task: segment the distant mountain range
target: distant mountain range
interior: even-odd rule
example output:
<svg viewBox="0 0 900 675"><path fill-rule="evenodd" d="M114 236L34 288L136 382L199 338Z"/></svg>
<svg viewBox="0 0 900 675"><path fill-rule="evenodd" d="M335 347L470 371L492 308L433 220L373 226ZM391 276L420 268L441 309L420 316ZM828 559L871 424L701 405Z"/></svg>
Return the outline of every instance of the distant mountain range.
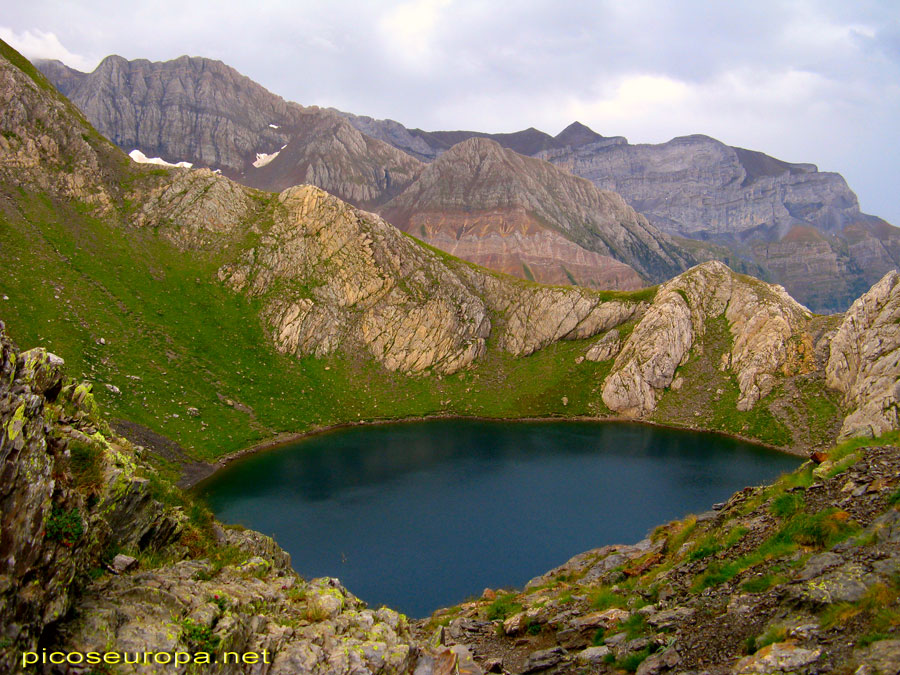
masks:
<svg viewBox="0 0 900 675"><path fill-rule="evenodd" d="M249 186L276 191L298 183L312 183L357 206L378 212L397 226L454 255L511 274L544 282L626 289L665 280L699 261L718 258L740 271L783 284L799 300L817 312L839 311L900 261L900 231L880 218L860 213L857 198L838 173L819 172L813 164L790 164L756 151L732 147L705 136L685 136L657 145L631 145L623 137L604 137L576 121L555 137L533 128L510 134L409 129L398 123L287 102L217 60L184 57L163 63L109 56L90 74L72 70L56 60L36 64L65 96L69 97L98 129L126 151L138 150L148 157L209 167Z"/></svg>

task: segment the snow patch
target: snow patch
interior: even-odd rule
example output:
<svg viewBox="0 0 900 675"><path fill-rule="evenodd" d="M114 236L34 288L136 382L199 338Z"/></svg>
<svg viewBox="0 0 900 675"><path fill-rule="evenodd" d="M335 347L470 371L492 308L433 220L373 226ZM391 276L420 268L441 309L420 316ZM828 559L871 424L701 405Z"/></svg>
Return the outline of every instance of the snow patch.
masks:
<svg viewBox="0 0 900 675"><path fill-rule="evenodd" d="M134 161L138 163L145 163L178 168L192 168L192 163L184 161L173 163L168 162L158 157L152 158L148 158L139 150L135 149L129 153L129 157Z"/></svg>
<svg viewBox="0 0 900 675"><path fill-rule="evenodd" d="M252 163L255 168L260 168L268 164L280 154L280 150L272 154L260 153L256 153L256 160ZM281 148L284 149L285 145Z"/></svg>

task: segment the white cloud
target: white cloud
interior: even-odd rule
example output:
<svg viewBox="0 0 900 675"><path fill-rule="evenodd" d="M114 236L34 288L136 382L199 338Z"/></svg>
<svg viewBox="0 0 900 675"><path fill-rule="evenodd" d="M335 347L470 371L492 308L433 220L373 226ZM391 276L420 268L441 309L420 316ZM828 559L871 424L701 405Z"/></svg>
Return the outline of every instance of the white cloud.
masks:
<svg viewBox="0 0 900 675"><path fill-rule="evenodd" d="M394 58L407 68L414 71L421 71L431 66L435 53L435 34L443 10L451 4L451 0L411 0L395 7L386 13L381 19L378 26L381 40L388 54Z"/></svg>
<svg viewBox="0 0 900 675"><path fill-rule="evenodd" d="M56 59L75 69L86 72L92 71L100 61L98 57L87 57L73 53L64 46L54 32L47 32L37 29L33 30L25 30L18 34L9 28L0 25L0 39L2 39L28 59Z"/></svg>

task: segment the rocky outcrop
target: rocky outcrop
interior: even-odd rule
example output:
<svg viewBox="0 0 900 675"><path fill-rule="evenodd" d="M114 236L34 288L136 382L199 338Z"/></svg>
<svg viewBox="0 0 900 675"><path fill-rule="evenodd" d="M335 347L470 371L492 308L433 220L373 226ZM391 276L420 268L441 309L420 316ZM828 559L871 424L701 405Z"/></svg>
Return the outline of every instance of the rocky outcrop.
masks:
<svg viewBox="0 0 900 675"><path fill-rule="evenodd" d="M486 341L492 332L491 311L502 317L500 347L516 355L526 355L557 340L588 337L629 319L642 308L633 301L606 301L599 295L580 290L543 288L514 282L462 264L453 264L417 244L374 215L357 210L311 185L283 191L273 214L274 225L239 262L221 268L219 278L235 289L265 299L264 317L280 350L290 353L325 355L340 349L350 353L360 345L387 368L410 373L432 368L440 372L453 372L471 364L486 351Z"/></svg>
<svg viewBox="0 0 900 675"><path fill-rule="evenodd" d="M113 546L131 546L136 550L159 548L171 543L181 533L181 514L167 510L147 493L147 479L138 477L133 448L125 440L114 438L97 413L89 385L72 383L65 378L62 359L40 348L18 353L0 321L0 515L0 611L1 663L7 672L13 672L21 651L34 650L41 637L64 617L87 580L89 570L97 566L103 552Z"/></svg>
<svg viewBox="0 0 900 675"><path fill-rule="evenodd" d="M212 522L200 529L179 506L165 505L155 499L166 486L155 470L143 462L141 449L114 435L99 414L88 384L76 385L65 378L62 360L40 348L18 353L0 321L0 556L0 666L6 672L24 672L42 661L42 649L80 655L82 660L115 650L121 672L185 672L185 667L219 662L215 672L289 674L300 672L355 675L410 673L425 652L413 643L406 618L387 608L370 610L334 579L301 580L290 567L290 557L269 538L249 530L227 530ZM111 555L119 549L135 555Z"/></svg>
<svg viewBox="0 0 900 675"><path fill-rule="evenodd" d="M108 575L90 587L80 599L78 619L66 624L59 639L67 649L103 653L110 644L125 655L151 651L182 655L182 668L189 654L205 649L219 664L215 672L230 673L260 672L272 675L300 673L409 673L418 658L418 650L411 642L406 618L387 608L370 610L335 579L302 580L294 573L287 558L279 560L257 551L253 532L221 531L221 544L233 549L237 562L218 570L207 560L186 560L169 566L119 575ZM151 664L124 668L123 672L172 672L172 664ZM190 660L196 669L203 662L195 655ZM229 664L224 663L228 653L233 653ZM278 548L268 539L269 548Z"/></svg>
<svg viewBox="0 0 900 675"><path fill-rule="evenodd" d="M14 185L34 186L46 192L92 205L106 211L111 205L109 191L102 178L108 172L109 166L121 161L120 155L111 144L96 133L68 100L58 94L44 76L22 57L0 40L0 162L0 177Z"/></svg>
<svg viewBox="0 0 900 675"><path fill-rule="evenodd" d="M507 280L468 269L459 270L484 300L488 307L504 319L499 329L499 346L516 356L526 356L559 340L584 339L608 330L642 315L648 303L629 300L606 300L602 296L588 292L511 283Z"/></svg>
<svg viewBox="0 0 900 675"><path fill-rule="evenodd" d="M889 273L870 290L853 303L830 342L830 351L825 373L827 385L844 393L845 406L851 411L844 421L841 431L841 437L864 435L877 436L889 430L898 428L898 402L900 398L900 302L900 275L895 271Z"/></svg>
<svg viewBox="0 0 900 675"><path fill-rule="evenodd" d="M517 154L488 139L473 138L455 146L426 168L418 180L380 210L386 219L399 227L436 245L452 246L456 252L477 258L484 255L490 261L495 245L501 258L493 264L527 277L522 263L545 247L539 239L548 231L569 240L585 251L579 257L560 247L556 265L566 269L587 264L593 268L584 273L600 278L622 276L621 266L608 272L603 269L610 257L631 267L648 280L659 281L685 269L692 259L672 241L650 226L616 194L596 189L589 183L557 170L549 164ZM505 239L512 239L505 247L487 243ZM531 242L520 251L514 244L518 240ZM628 283L633 288L635 280L633 276ZM509 259L519 255L519 262Z"/></svg>
<svg viewBox="0 0 900 675"><path fill-rule="evenodd" d="M721 355L721 370L729 369L736 379L740 392L737 409L748 410L773 389L776 376L807 372L814 369L812 338L805 333L806 323L811 317L810 312L787 295L783 288L736 275L720 262L708 262L694 268L661 286L654 301L625 343L603 385L602 398L610 409L629 416L643 417L655 410L658 394L672 384L678 367L685 364L698 337L704 333L708 321L718 317L726 318L733 341L729 350Z"/></svg>

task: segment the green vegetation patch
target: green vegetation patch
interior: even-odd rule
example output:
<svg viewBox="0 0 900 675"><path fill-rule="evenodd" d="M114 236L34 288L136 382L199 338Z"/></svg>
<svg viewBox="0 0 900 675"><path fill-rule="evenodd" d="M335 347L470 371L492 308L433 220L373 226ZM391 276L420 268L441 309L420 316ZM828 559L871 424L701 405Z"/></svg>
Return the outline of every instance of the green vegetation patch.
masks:
<svg viewBox="0 0 900 675"><path fill-rule="evenodd" d="M787 447L793 442L792 434L785 424L772 413L770 407L776 399L776 393L772 392L761 400L749 411L739 411L736 406L741 392L730 370L720 370L719 355L730 352L733 342L727 318L723 315L706 320L704 334L695 345L687 362L676 371L675 377L684 378L680 390L667 389L662 393L653 419L662 422L675 422L688 425L702 424L704 428L754 438L774 446ZM702 419L695 415L702 410Z"/></svg>
<svg viewBox="0 0 900 675"><path fill-rule="evenodd" d="M849 514L836 508L829 508L815 514L797 513L784 522L780 530L766 540L755 550L732 561L711 563L705 572L696 578L692 587L696 591L729 581L742 572L765 561L782 558L794 552L801 546L815 549L828 548L854 534L860 530L859 526L849 518Z"/></svg>
<svg viewBox="0 0 900 675"><path fill-rule="evenodd" d="M84 529L79 508L65 509L59 505L55 504L51 507L51 512L45 523L45 534L48 539L57 541L69 548L83 535Z"/></svg>
<svg viewBox="0 0 900 675"><path fill-rule="evenodd" d="M523 607L521 603L516 602L516 593L510 593L497 596L486 609L486 619L489 621L503 620L521 611Z"/></svg>

